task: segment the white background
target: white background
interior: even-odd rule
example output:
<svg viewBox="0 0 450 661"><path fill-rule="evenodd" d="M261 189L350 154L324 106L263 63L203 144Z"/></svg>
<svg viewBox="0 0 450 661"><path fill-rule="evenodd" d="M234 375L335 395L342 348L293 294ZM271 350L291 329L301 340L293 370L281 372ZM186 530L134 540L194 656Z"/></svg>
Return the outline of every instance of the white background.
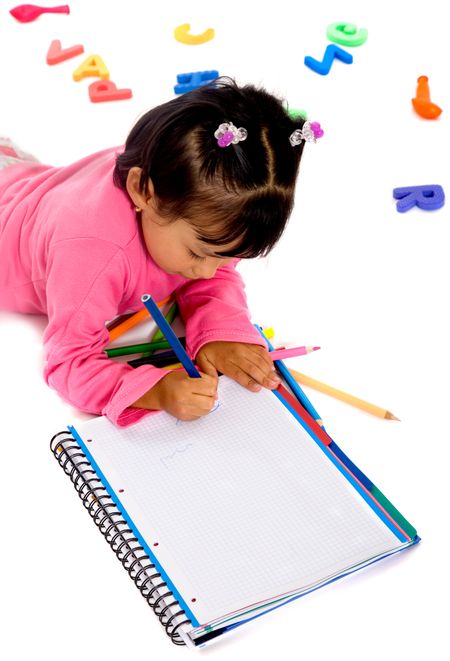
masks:
<svg viewBox="0 0 450 661"><path fill-rule="evenodd" d="M439 183L448 193L449 108L447 29L443 2L398 1L385 9L374 3L320 1L308 4L288 2L146 2L71 1L71 16L44 15L30 24L18 24L7 11L18 3L4 1L0 8L0 130L48 164L65 164L101 148L121 144L138 116L152 106L172 98L177 73L213 69L244 82L262 84L321 123L326 136L315 145L306 145L298 186L296 206L285 234L269 258L242 264L253 321L276 328L275 343L318 344L322 350L288 363L305 373L391 410L402 422L384 421L319 393L305 389L336 441L417 528L423 540L418 547L316 592L233 632L200 654L219 660L277 656L289 659L341 659L442 658L448 648L448 611L445 600L448 592L448 371L450 366L448 342L449 206L430 213L416 208L402 215L395 210L394 187ZM7 658L79 659L178 658L191 652L174 647L85 512L73 488L47 449L52 434L87 417L59 399L44 383L41 339L46 320L0 312L0 404L2 530L0 591L3 605L2 651L8 649ZM334 63L328 76L320 76L303 65L306 54L321 59L327 43L326 26L335 21L351 22L370 31L366 44L352 50L353 64ZM132 100L98 104L89 102L87 89L92 80L72 81L72 73L89 54L100 54L117 86L133 88ZM419 75L428 75L432 100L444 109L438 121L424 121L413 112L411 102ZM82 42L86 53L51 68L44 60L51 40L60 38L63 48ZM213 26L216 38L200 46L183 45L174 40L173 28L188 21L196 33Z"/></svg>

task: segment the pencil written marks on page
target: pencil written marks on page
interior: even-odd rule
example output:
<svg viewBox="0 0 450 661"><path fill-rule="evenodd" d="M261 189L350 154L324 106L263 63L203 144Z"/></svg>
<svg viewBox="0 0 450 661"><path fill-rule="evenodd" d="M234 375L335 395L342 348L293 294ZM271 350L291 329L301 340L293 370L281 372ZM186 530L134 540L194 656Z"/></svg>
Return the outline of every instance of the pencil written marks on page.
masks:
<svg viewBox="0 0 450 661"><path fill-rule="evenodd" d="M166 470L170 468L170 464L174 459L178 453L182 453L186 452L189 448L189 447L193 447L193 443L189 443L184 446L179 448L176 448L174 452L169 455L165 457L160 458L161 463L165 466Z"/></svg>
<svg viewBox="0 0 450 661"><path fill-rule="evenodd" d="M178 454L186 452L189 448L195 445L192 443L188 443L183 446L177 447L174 452L169 455L165 457L161 457L160 460L161 462L168 471L173 464L174 460ZM217 401L214 406L211 410L207 415L213 413L219 409L220 405L220 401ZM188 425L192 422L176 419L176 425L184 424Z"/></svg>

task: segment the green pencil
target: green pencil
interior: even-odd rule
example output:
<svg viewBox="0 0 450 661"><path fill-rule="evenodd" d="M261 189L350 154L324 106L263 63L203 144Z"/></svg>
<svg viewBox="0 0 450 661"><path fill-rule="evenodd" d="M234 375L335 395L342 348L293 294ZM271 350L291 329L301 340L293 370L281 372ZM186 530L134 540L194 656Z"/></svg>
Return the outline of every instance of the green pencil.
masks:
<svg viewBox="0 0 450 661"><path fill-rule="evenodd" d="M164 315L167 322L171 325L177 313L178 309L176 300L170 307L166 315ZM155 333L151 339L151 343L158 341L164 340L165 338L163 332L158 328ZM151 350L144 353L142 357L147 357L153 354L155 350Z"/></svg>
<svg viewBox="0 0 450 661"><path fill-rule="evenodd" d="M120 356L129 355L137 353L142 353L148 351L155 351L161 349L170 349L172 348L170 344L167 340L158 340L160 341L144 343L105 349L105 351L109 358ZM180 338L180 340L183 345L185 344L185 337Z"/></svg>

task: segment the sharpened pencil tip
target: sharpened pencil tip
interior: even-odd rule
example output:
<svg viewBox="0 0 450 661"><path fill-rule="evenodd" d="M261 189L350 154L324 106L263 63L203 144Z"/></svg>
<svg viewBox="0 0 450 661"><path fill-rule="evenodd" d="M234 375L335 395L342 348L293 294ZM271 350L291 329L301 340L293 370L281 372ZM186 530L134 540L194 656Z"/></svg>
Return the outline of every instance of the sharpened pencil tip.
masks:
<svg viewBox="0 0 450 661"><path fill-rule="evenodd" d="M385 420L386 419L398 421L400 421L400 419L398 418L390 412L388 411L386 411L384 418L385 416Z"/></svg>

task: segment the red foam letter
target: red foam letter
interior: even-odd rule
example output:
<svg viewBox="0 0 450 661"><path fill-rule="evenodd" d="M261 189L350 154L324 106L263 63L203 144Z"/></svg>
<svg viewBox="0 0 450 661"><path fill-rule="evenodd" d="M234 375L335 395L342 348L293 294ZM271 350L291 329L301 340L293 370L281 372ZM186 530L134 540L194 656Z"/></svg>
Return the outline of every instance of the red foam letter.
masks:
<svg viewBox="0 0 450 661"><path fill-rule="evenodd" d="M115 83L109 80L99 80L89 85L89 97L92 102L100 102L118 100L127 99L132 97L132 90L127 88L119 89L116 87Z"/></svg>
<svg viewBox="0 0 450 661"><path fill-rule="evenodd" d="M81 45L75 45L71 47L64 49L61 48L61 40L53 40L50 45L47 54L46 58L47 64L52 65L59 63L81 54L84 52L84 47Z"/></svg>

